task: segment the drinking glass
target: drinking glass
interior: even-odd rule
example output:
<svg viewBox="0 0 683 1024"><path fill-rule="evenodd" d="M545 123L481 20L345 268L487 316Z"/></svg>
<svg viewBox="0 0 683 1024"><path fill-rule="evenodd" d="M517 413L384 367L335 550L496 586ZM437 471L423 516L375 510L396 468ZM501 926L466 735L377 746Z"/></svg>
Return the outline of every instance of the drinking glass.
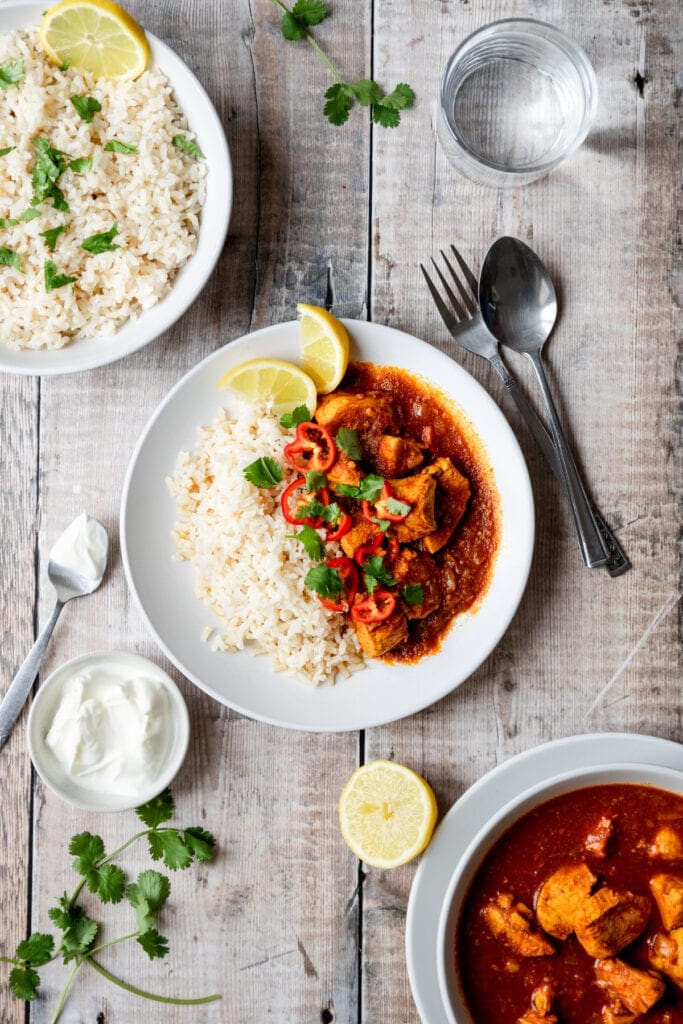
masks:
<svg viewBox="0 0 683 1024"><path fill-rule="evenodd" d="M457 170L480 184L503 187L529 183L552 170L580 146L592 126L597 106L597 82L593 68L582 48L553 26L531 19L506 19L489 24L466 38L449 58L441 82L438 134L448 159Z"/></svg>

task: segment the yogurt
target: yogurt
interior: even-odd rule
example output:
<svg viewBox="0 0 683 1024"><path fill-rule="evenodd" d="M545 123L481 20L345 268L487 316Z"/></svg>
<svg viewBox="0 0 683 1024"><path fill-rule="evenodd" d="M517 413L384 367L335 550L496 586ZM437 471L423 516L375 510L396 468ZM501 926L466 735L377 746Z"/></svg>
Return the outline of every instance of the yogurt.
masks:
<svg viewBox="0 0 683 1024"><path fill-rule="evenodd" d="M108 545L106 532L98 521L83 512L67 528L54 545L50 554L51 560L66 569L79 574L94 582L100 578L106 566Z"/></svg>
<svg viewBox="0 0 683 1024"><path fill-rule="evenodd" d="M167 761L174 734L173 708L164 678L154 676L153 667L143 668L128 657L114 653L110 657L78 662L60 677L59 695L44 742L63 772L81 789L111 797L135 796L148 790L159 776Z"/></svg>

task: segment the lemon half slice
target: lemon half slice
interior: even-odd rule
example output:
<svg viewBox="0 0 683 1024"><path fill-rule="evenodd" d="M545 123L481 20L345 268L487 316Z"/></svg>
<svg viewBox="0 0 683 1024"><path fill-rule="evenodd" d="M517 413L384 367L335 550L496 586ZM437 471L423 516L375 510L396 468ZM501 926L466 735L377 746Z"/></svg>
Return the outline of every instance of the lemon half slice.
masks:
<svg viewBox="0 0 683 1024"><path fill-rule="evenodd" d="M305 405L312 416L315 411L317 399L316 387L312 379L302 370L293 364L277 359L255 359L238 365L227 372L219 382L219 389L230 389L244 400L254 403L273 402L274 412L279 414L291 411L298 406Z"/></svg>
<svg viewBox="0 0 683 1024"><path fill-rule="evenodd" d="M409 768L391 761L377 760L361 766L352 774L341 795L339 802L339 818L343 838L355 855L367 864L381 868L393 868L406 863L421 853L430 841L437 818L437 806L433 791L426 781Z"/></svg>
<svg viewBox="0 0 683 1024"><path fill-rule="evenodd" d="M344 325L330 312L320 307L299 303L296 308L299 315L299 325L303 367L314 381L320 394L327 394L333 391L340 383L346 371L349 355L349 335Z"/></svg>
<svg viewBox="0 0 683 1024"><path fill-rule="evenodd" d="M114 80L135 79L145 70L151 54L144 30L123 8L110 0L62 0L44 13L40 28L40 42L46 54L53 63L60 65L68 62L70 66L88 71L98 78L102 77Z"/></svg>

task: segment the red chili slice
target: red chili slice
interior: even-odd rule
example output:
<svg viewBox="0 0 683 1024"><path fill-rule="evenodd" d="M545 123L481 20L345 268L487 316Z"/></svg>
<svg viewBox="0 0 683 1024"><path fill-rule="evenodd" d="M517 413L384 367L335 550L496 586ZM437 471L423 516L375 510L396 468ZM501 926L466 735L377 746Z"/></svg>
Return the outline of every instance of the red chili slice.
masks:
<svg viewBox="0 0 683 1024"><path fill-rule="evenodd" d="M340 517L336 526L327 526L326 541L331 542L339 540L348 533L352 525L352 518L347 512L342 512Z"/></svg>
<svg viewBox="0 0 683 1024"><path fill-rule="evenodd" d="M340 556L325 562L326 566L339 572L345 592L345 596L336 601L319 597L320 602L330 611L339 612L347 612L352 605L358 591L359 581L358 573L353 561L347 557Z"/></svg>
<svg viewBox="0 0 683 1024"><path fill-rule="evenodd" d="M305 472L314 470L324 472L332 467L337 457L337 451L335 443L328 431L318 424L308 421L297 425L296 432L296 439L284 448L284 456L287 462L295 469Z"/></svg>
<svg viewBox="0 0 683 1024"><path fill-rule="evenodd" d="M322 521L320 517L309 518L297 516L291 512L290 500L297 491L305 488L306 482L305 477L297 477L288 485L282 493L280 501L282 513L286 521L293 525L302 525L307 524L316 529L322 525ZM329 503L324 501L323 504ZM297 508L299 503L297 500Z"/></svg>
<svg viewBox="0 0 683 1024"><path fill-rule="evenodd" d="M353 557L356 562L361 565L369 558L377 554L384 540L384 533L378 532L371 542L359 546L354 552Z"/></svg>
<svg viewBox="0 0 683 1024"><path fill-rule="evenodd" d="M379 588L365 599L353 605L351 609L351 615L354 621L367 624L383 621L389 618L396 606L395 596L385 589Z"/></svg>

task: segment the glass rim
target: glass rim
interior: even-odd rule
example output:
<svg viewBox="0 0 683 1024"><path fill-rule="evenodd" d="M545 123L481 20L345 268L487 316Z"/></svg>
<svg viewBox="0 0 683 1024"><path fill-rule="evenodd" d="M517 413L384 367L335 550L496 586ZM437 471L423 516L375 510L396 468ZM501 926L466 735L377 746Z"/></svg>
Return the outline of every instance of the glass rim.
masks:
<svg viewBox="0 0 683 1024"><path fill-rule="evenodd" d="M447 59L441 76L439 96L439 104L441 116L450 137L460 150L477 165L513 179L525 177L531 174L539 176L552 169L577 150L585 140L593 125L598 103L598 85L595 70L585 50L562 30L547 22L532 18L503 18L486 24L474 30L460 42ZM455 131L446 113L445 92L447 78L453 65L477 38L500 28L502 26L531 26L562 50L570 59L575 58L574 62L580 76L589 87L585 90L586 106L581 129L560 156L547 161L528 165L519 169L511 169L506 165L489 160L476 153Z"/></svg>

